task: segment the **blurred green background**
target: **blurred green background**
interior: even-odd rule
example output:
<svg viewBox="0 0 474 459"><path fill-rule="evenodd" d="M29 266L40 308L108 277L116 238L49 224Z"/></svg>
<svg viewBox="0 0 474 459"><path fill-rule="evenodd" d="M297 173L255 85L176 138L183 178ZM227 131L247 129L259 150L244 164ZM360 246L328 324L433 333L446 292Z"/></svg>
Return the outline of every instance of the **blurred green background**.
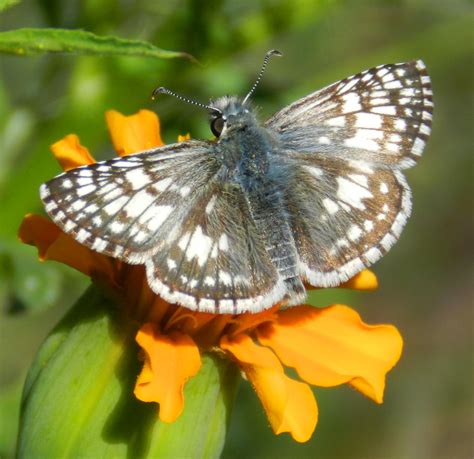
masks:
<svg viewBox="0 0 474 459"><path fill-rule="evenodd" d="M349 388L315 389L320 411L319 425L311 441L300 446L287 435L273 436L257 398L247 383L241 385L223 458L324 458L405 459L468 458L473 456L473 422L472 363L473 359L472 268L471 262L473 193L472 186L473 9L470 0L291 1L173 0L151 2L144 0L31 0L17 4L0 15L0 31L23 27L79 28L99 34L146 40L163 48L191 52L204 66L198 66L186 60L158 60L145 58L50 55L28 57L0 56L0 458L13 456L21 390L27 370L41 341L89 283L84 277L57 263L38 264L35 249L19 244L15 234L24 213L42 212L37 190L40 184L61 171L49 151L49 144L74 131L99 159L113 156L103 114L110 107L129 115L142 108L151 108L160 115L165 142L173 142L179 133L189 132L196 138L211 138L205 112L163 95L153 104L148 96L154 87L163 85L202 101L228 93L244 95L253 83L265 52L271 48L281 49L285 57L273 60L254 98L264 118L297 98L344 77L379 64L423 58L433 81L435 106L433 134L419 166L407 172L414 196L414 213L398 245L375 267L381 286L377 292L367 293L330 290L312 295L315 304L346 303L356 308L367 322L394 322L406 339L401 363L389 375L384 405L377 406Z"/></svg>

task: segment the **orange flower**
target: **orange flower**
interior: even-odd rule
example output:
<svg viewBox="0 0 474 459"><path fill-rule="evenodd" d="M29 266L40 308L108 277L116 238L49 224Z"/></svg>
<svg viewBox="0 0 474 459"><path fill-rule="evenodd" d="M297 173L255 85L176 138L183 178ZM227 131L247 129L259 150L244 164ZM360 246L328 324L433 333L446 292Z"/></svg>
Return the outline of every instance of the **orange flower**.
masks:
<svg viewBox="0 0 474 459"><path fill-rule="evenodd" d="M378 403L382 403L385 384L385 375L397 362L401 355L402 340L396 328L390 325L366 325L355 311L345 305L333 305L322 309L304 305L280 311L277 305L259 314L222 315L194 312L182 307L167 303L149 289L142 266L131 266L87 249L67 235L45 217L27 214L21 225L18 235L22 241L37 246L40 260L55 260L74 267L105 287L112 289L125 297L129 315L142 324L135 339L143 351L144 364L135 386L135 396L145 402L155 402L160 405L159 418L165 422L172 422L178 418L184 407L183 389L187 380L198 373L201 363L200 352L216 352L235 361L255 389L275 433L289 432L296 441L305 443L311 436L317 423L318 411L316 401L309 385L330 387L347 383ZM106 119L117 154L125 155L162 145L158 117L150 111L142 110L136 114L128 117L114 111L107 112ZM88 150L80 144L77 136L69 135L52 146L53 153L65 170L94 162ZM341 287L369 290L377 288L377 281L372 271L364 270ZM294 368L301 380L295 380L285 374L284 366ZM190 136L180 136L180 141L186 141Z"/></svg>

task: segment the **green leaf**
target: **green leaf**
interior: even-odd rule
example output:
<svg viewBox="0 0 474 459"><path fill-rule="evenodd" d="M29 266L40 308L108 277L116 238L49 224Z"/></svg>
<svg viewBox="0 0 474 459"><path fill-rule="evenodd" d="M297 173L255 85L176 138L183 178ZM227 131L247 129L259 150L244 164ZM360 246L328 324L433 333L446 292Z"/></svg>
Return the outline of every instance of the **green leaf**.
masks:
<svg viewBox="0 0 474 459"><path fill-rule="evenodd" d="M122 316L115 302L103 297L96 287L91 287L50 335L42 346L31 368L24 388L18 450L18 458L45 457L102 457L167 458L171 457L218 458L222 450L236 388L240 377L234 364L226 360L205 356L199 373L186 384L184 412L176 422L169 424L158 421L158 405L154 403L143 403L133 397L133 388L141 366L134 338L137 326L133 321L118 320Z"/></svg>
<svg viewBox="0 0 474 459"><path fill-rule="evenodd" d="M143 41L122 39L111 36L99 36L87 31L80 30L23 28L4 32L0 32L0 52L19 55L28 55L44 53L65 53L99 55L125 55L139 57L168 58L185 58L195 61L193 57L187 53L165 50Z"/></svg>
<svg viewBox="0 0 474 459"><path fill-rule="evenodd" d="M0 0L0 12L1 12L19 3L22 0Z"/></svg>

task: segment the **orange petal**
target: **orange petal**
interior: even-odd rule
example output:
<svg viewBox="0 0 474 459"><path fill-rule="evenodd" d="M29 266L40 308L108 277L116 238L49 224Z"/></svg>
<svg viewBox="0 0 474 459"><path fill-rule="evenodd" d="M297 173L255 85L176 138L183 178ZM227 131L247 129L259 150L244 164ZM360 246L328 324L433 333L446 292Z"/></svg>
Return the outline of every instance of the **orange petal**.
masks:
<svg viewBox="0 0 474 459"><path fill-rule="evenodd" d="M316 401L308 385L292 379L285 375L282 365L270 349L259 346L253 342L251 338L244 334L231 338L224 336L221 341L221 348L230 352L238 361L261 401L273 430L277 434L289 432L295 441L304 442L309 440L316 426L318 415L318 410Z"/></svg>
<svg viewBox="0 0 474 459"><path fill-rule="evenodd" d="M92 251L84 246L80 244L71 237L62 232L57 226L46 218L38 215L27 214L20 225L18 235L21 241L27 244L38 247L38 254L41 261L52 260L66 264L76 269L89 276L103 278L112 284L114 277L114 267L113 262L110 258Z"/></svg>
<svg viewBox="0 0 474 459"><path fill-rule="evenodd" d="M78 136L74 134L70 134L65 137L51 146L51 150L63 169L66 171L88 164L92 164L96 162L87 148L81 145Z"/></svg>
<svg viewBox="0 0 474 459"><path fill-rule="evenodd" d="M57 226L48 219L42 216L33 214L27 214L20 225L18 232L18 236L21 242L30 245L36 246L38 250L38 255L40 260L45 260L47 251L51 245L55 242L62 232Z"/></svg>
<svg viewBox="0 0 474 459"><path fill-rule="evenodd" d="M368 325L363 322L357 312L346 306L334 305L326 308L315 308L308 306L301 306L282 311L277 322L264 324L257 329L257 336L261 343L272 348L286 366L294 367L302 379L311 384L326 387L349 383L366 395L378 403L382 403L386 373L397 363L401 354L403 342L397 329L390 325Z"/></svg>
<svg viewBox="0 0 474 459"><path fill-rule="evenodd" d="M268 321L274 321L278 319L278 317L276 313L280 307L278 303L277 305L265 310L258 313L245 313L233 316L234 317L230 321L232 325L229 329L227 333L230 336L238 335L256 327L261 324Z"/></svg>
<svg viewBox="0 0 474 459"><path fill-rule="evenodd" d="M115 150L120 156L124 156L164 145L160 135L160 124L158 116L155 113L148 110L141 110L137 113L129 116L126 116L115 110L110 110L106 112L106 120Z"/></svg>
<svg viewBox="0 0 474 459"><path fill-rule="evenodd" d="M348 288L358 290L374 290L378 288L378 281L376 276L371 270L365 269L338 287L343 288Z"/></svg>
<svg viewBox="0 0 474 459"><path fill-rule="evenodd" d="M137 343L143 348L146 353L145 365L136 383L134 393L137 398L142 401L159 403L160 407L159 416L161 421L172 422L178 418L184 408L184 398L183 391L185 382L191 377L197 374L201 365L199 350L193 340L187 335L177 332L172 332L166 336L155 332L152 324L148 323L141 327L136 337Z"/></svg>

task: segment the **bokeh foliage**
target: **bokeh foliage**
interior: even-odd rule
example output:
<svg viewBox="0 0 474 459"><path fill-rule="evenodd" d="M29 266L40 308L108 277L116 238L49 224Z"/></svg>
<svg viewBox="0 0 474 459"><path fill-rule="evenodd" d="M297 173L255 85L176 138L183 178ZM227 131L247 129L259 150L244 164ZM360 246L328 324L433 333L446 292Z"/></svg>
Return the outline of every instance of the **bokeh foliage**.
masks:
<svg viewBox="0 0 474 459"><path fill-rule="evenodd" d="M382 285L377 293L359 293L333 290L313 293L311 299L317 306L341 301L356 307L368 322L394 322L405 337L405 352L401 363L389 376L385 405L376 406L346 388L316 391L320 409L320 423L311 442L298 446L287 436L274 437L249 385L242 385L223 457L422 458L471 457L472 409L471 371L472 351L472 301L470 248L472 244L472 141L473 9L470 1L384 0L373 1L343 0L262 0L253 2L181 0L156 1L76 0L32 0L20 2L2 0L0 6L12 6L0 14L0 32L24 27L82 29L98 35L145 41L164 49L185 51L198 58L201 66L184 59L167 60L142 57L54 54L38 55L31 57L0 55L0 384L0 457L13 455L21 386L38 344L88 284L85 278L56 263L38 264L33 248L19 245L15 232L25 212L42 212L37 192L39 184L61 171L49 153L49 145L70 132L76 132L97 158L109 158L113 154L105 127L104 111L113 108L129 114L141 108L153 108L161 116L164 140L171 143L179 133L190 132L193 137L211 137L205 113L163 95L153 104L148 96L154 87L164 85L202 101L227 93L244 94L253 81L266 49L279 48L285 57L273 60L254 98L263 119L282 106L315 89L374 65L423 58L433 79L435 105L433 135L421 163L407 174L414 193L414 214L398 245L375 268Z"/></svg>

